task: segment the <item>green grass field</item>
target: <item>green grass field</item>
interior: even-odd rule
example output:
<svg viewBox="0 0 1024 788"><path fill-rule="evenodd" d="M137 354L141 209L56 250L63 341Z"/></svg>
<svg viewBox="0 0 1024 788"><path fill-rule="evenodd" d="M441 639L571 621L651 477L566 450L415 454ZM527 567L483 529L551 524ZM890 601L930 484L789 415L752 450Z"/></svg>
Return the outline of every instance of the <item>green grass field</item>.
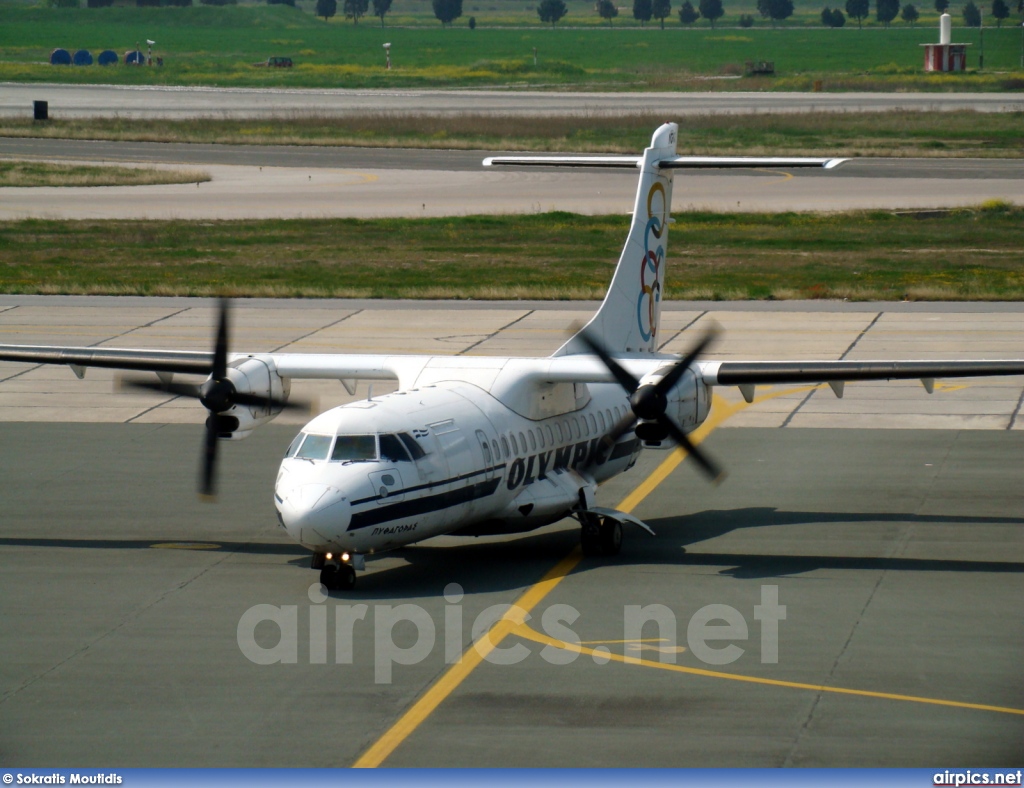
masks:
<svg viewBox="0 0 1024 788"><path fill-rule="evenodd" d="M554 29L539 24L530 4L499 0L487 5L463 4L467 18L479 6L475 31L460 23L447 30L431 19L426 0L403 0L383 31L374 17L356 26L337 17L326 23L303 10L279 6L152 8L58 9L9 6L0 8L0 80L161 84L348 87L497 85L634 89L809 89L815 79L823 79L825 89L1008 90L1024 88L1019 25L984 29L985 72L962 75L923 76L921 43L937 40L935 14L922 7L922 21L915 29L897 21L888 31L873 23L859 31L855 24L836 30L820 28L815 17L821 8L806 0L794 20L772 30L763 20L748 30L735 27L738 13L753 11L751 0L725 0L727 14L714 31L703 22L686 29L673 16L663 31L654 24L640 30L626 7L613 27L598 25L589 3L572 3L573 12ZM52 48L88 48L95 54L108 47L121 54L149 38L158 41L153 54L165 58L163 68L49 66L47 61ZM740 75L747 60L774 60L777 75L773 78L707 79ZM293 69L256 68L252 64L271 55L288 55L296 61ZM972 43L968 62L976 67L979 31L956 27L954 38ZM392 43L393 70L384 71L383 42ZM404 13L401 8L416 8L419 14Z"/></svg>
<svg viewBox="0 0 1024 788"><path fill-rule="evenodd" d="M594 299L604 295L628 227L628 216L593 217L554 213L526 216L412 220L306 220L194 222L116 221L55 222L38 220L0 223L0 292L104 294L516 299ZM667 298L728 299L846 298L859 300L946 299L1016 300L1024 297L1024 209L997 203L927 219L884 212L833 214L679 214L668 247Z"/></svg>

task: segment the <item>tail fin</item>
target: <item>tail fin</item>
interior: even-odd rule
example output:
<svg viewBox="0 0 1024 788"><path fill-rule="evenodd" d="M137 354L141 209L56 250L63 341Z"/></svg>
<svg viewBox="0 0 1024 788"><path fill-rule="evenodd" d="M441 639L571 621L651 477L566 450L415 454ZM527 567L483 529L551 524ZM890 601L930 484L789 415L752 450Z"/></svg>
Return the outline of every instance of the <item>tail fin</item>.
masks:
<svg viewBox="0 0 1024 788"><path fill-rule="evenodd" d="M616 356L655 353L658 346L658 331L666 265L666 252L672 200L673 174L674 169L727 168L769 166L833 168L844 160L836 159L802 158L682 157L676 155L678 124L665 123L655 131L650 145L641 156L598 156L576 157L550 156L522 157L495 157L484 160L484 165L530 165L596 167L635 167L641 170L630 230L607 294L598 311L583 329L590 337ZM591 353L589 346L576 334L557 351L554 356Z"/></svg>

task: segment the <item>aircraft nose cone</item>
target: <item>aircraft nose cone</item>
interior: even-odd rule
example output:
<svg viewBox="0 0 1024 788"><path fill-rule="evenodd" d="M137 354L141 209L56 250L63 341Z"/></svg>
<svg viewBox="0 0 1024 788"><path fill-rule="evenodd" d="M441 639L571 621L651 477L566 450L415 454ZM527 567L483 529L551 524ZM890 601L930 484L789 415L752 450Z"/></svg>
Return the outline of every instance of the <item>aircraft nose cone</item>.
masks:
<svg viewBox="0 0 1024 788"><path fill-rule="evenodd" d="M282 521L293 538L304 544L313 545L336 539L347 530L350 518L350 506L341 490L330 485L319 483L305 483L292 488L284 495L279 507Z"/></svg>

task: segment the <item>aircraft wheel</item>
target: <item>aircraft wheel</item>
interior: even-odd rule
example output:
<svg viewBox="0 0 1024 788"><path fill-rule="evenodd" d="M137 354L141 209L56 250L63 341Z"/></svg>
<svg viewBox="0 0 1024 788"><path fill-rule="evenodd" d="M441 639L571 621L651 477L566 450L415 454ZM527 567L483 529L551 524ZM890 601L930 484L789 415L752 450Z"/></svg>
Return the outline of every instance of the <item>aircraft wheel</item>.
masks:
<svg viewBox="0 0 1024 788"><path fill-rule="evenodd" d="M337 581L337 588L340 590L353 590L356 584L356 570L351 566L344 563L339 569L336 575Z"/></svg>
<svg viewBox="0 0 1024 788"><path fill-rule="evenodd" d="M339 584L339 567L333 564L329 564L322 567L320 574L320 583L326 587L328 591L337 590L341 587Z"/></svg>
<svg viewBox="0 0 1024 788"><path fill-rule="evenodd" d="M602 554L601 539L601 532L600 523L595 518L586 520L583 524L581 530L581 545L582 551L585 556L598 556Z"/></svg>
<svg viewBox="0 0 1024 788"><path fill-rule="evenodd" d="M622 525L618 520L614 520L610 518L604 518L599 529L599 540L601 555L612 556L619 554L623 539L623 534Z"/></svg>
<svg viewBox="0 0 1024 788"><path fill-rule="evenodd" d="M324 568L326 561L326 553L314 552L311 558L311 568L315 570L321 570Z"/></svg>

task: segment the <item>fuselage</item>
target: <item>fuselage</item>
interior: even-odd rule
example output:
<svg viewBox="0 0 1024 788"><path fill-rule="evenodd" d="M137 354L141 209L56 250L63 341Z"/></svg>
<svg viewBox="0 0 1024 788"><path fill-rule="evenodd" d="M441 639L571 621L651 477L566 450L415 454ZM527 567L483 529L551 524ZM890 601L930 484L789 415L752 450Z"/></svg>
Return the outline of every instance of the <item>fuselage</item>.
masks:
<svg viewBox="0 0 1024 788"><path fill-rule="evenodd" d="M617 384L591 384L578 409L539 420L524 418L478 386L464 382L447 382L408 391L401 391L335 408L308 422L287 451L275 483L275 503L282 524L294 539L316 552L343 551L365 555L448 533L485 534L531 530L569 515L587 489L631 467L641 447L632 430L618 438L613 447L601 446L601 441L626 414L630 404Z"/></svg>

